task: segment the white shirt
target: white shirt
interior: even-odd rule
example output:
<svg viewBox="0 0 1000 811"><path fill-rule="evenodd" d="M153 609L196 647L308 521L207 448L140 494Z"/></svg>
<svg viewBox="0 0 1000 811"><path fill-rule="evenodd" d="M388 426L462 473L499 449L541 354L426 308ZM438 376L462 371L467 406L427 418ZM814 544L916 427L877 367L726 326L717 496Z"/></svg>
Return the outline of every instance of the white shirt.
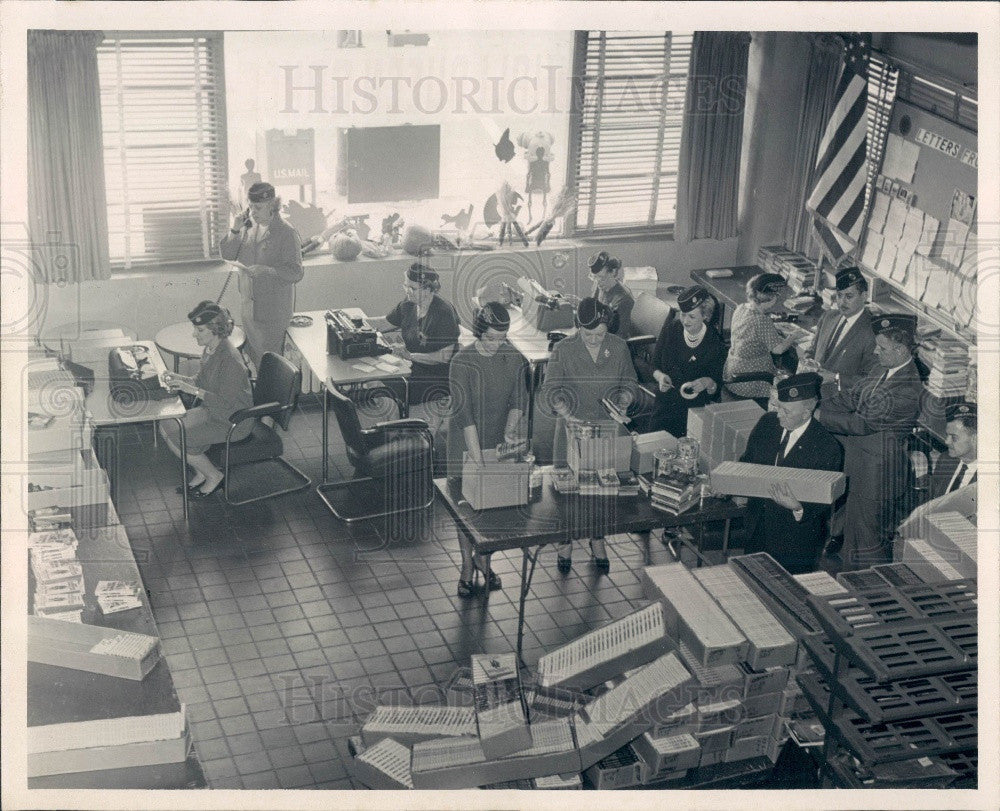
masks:
<svg viewBox="0 0 1000 811"><path fill-rule="evenodd" d="M840 332L837 340L837 344L832 344L826 349L827 354L831 353L842 340L847 333L853 326L861 315L867 311L863 308L859 312L852 316L844 319L844 325Z"/></svg>
<svg viewBox="0 0 1000 811"><path fill-rule="evenodd" d="M908 360L901 364L895 367L891 368L886 376L886 381L910 362L908 358Z"/></svg>
<svg viewBox="0 0 1000 811"><path fill-rule="evenodd" d="M955 472L944 492L946 493L950 492L955 484L955 480L963 464L966 466L962 479L958 484L959 487L965 486L970 483L971 479L977 473L977 460L966 464L963 460L959 459Z"/></svg>
<svg viewBox="0 0 1000 811"><path fill-rule="evenodd" d="M791 430L784 444L785 451L783 455L786 457L795 444L801 437L808 427L812 420L812 416L800 426ZM793 510L793 516L796 521L801 521L804 513L803 509Z"/></svg>

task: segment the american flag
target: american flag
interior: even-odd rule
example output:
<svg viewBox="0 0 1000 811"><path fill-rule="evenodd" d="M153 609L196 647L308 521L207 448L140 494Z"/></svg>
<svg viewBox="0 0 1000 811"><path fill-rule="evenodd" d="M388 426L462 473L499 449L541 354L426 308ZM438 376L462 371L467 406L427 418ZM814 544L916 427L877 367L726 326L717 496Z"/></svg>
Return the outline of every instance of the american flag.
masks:
<svg viewBox="0 0 1000 811"><path fill-rule="evenodd" d="M843 68L835 95L835 105L819 146L816 168L817 182L805 206L814 217L814 226L826 254L835 264L858 244L863 226L868 172L867 149L867 91L868 49L866 42L859 36L849 36L846 42Z"/></svg>

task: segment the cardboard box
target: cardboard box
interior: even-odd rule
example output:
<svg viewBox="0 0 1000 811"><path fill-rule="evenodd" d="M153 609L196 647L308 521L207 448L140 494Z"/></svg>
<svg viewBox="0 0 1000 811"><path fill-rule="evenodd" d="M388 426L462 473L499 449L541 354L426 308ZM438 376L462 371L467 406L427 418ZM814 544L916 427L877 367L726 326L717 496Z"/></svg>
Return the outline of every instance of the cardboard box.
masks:
<svg viewBox="0 0 1000 811"><path fill-rule="evenodd" d="M602 470L614 468L616 472L624 472L630 469L632 453L632 438L628 435L615 435L611 436L590 438L573 438L568 442L567 453L567 463L570 468L578 473L582 470Z"/></svg>
<svg viewBox="0 0 1000 811"><path fill-rule="evenodd" d="M465 455L463 460L462 487L463 496L474 510L504 507L526 505L529 499L529 483L531 464L522 462L498 462L495 449L483 449L484 464L479 465Z"/></svg>
<svg viewBox="0 0 1000 811"><path fill-rule="evenodd" d="M653 472L654 466L654 456L657 451L664 448L672 450L676 450L678 444L677 439L665 431L659 431L643 434L639 434L631 436L632 446L630 464L631 470L636 473L649 474Z"/></svg>
<svg viewBox="0 0 1000 811"><path fill-rule="evenodd" d="M632 292L633 298L637 298L641 293L645 292L655 297L657 292L658 278L655 267L648 266L640 267L626 267L622 269L624 285Z"/></svg>
<svg viewBox="0 0 1000 811"><path fill-rule="evenodd" d="M687 426L686 435L698 441L703 451L705 443L704 440L707 415L706 409L702 407L688 409L687 418Z"/></svg>
<svg viewBox="0 0 1000 811"><path fill-rule="evenodd" d="M963 515L957 512L943 512L928 517L926 540L949 564L965 578L977 578L977 527Z"/></svg>
<svg viewBox="0 0 1000 811"><path fill-rule="evenodd" d="M463 735L473 737L477 735L475 711L471 707L419 706L413 707L377 706L361 728L361 738L366 746L372 746L384 738L391 738L406 747L421 740Z"/></svg>
<svg viewBox="0 0 1000 811"><path fill-rule="evenodd" d="M779 692L784 689L789 680L789 668L784 666L768 668L764 670L756 670L745 662L738 665L743 674L744 682L744 697L749 698L768 693Z"/></svg>
<svg viewBox="0 0 1000 811"><path fill-rule="evenodd" d="M102 468L96 467L81 474L77 484L66 483L66 486L47 486L47 489L29 490L26 494L27 509L34 510L50 507L80 508L106 504L110 497L108 476ZM34 475L29 473L28 478L32 485L39 484L34 479Z"/></svg>
<svg viewBox="0 0 1000 811"><path fill-rule="evenodd" d="M475 718L479 734L479 740L485 757L491 761L532 747L532 737L526 716L516 654L472 654L471 666L475 705Z"/></svg>
<svg viewBox="0 0 1000 811"><path fill-rule="evenodd" d="M411 757L409 748L390 738L383 738L354 757L353 764L355 778L370 789L379 790L398 790L414 788L410 766Z"/></svg>
<svg viewBox="0 0 1000 811"><path fill-rule="evenodd" d="M70 623L41 616L28 616L27 657L28 661L140 681L153 669L160 657L159 639L153 636L86 624ZM108 645L108 653L95 652L95 646Z"/></svg>
<svg viewBox="0 0 1000 811"><path fill-rule="evenodd" d="M70 452L69 459L75 459L79 451L92 448L94 427L92 421L81 412L75 412L67 416L56 416L46 428L30 429L26 432L29 461L34 462L38 460L38 455L59 452Z"/></svg>
<svg viewBox="0 0 1000 811"><path fill-rule="evenodd" d="M591 786L597 790L621 789L641 785L644 777L644 765L631 745L627 744L588 768L585 773Z"/></svg>
<svg viewBox="0 0 1000 811"><path fill-rule="evenodd" d="M959 571L925 540L908 538L904 541L901 560L909 565L918 576L926 582L946 582L952 580L963 579L963 574Z"/></svg>
<svg viewBox="0 0 1000 811"><path fill-rule="evenodd" d="M700 759L701 747L693 735L687 733L661 738L656 738L647 733L637 739L632 745L636 753L644 764L645 783L664 779L668 774L696 767Z"/></svg>
<svg viewBox="0 0 1000 811"><path fill-rule="evenodd" d="M692 702L672 713L661 721L655 723L648 733L654 738L669 737L685 734L693 734L698 731L698 714L696 705Z"/></svg>
<svg viewBox="0 0 1000 811"><path fill-rule="evenodd" d="M664 606L668 634L686 644L701 665L708 667L731 664L745 659L749 648L748 641L682 562L644 568L642 577L646 598L661 601Z"/></svg>
<svg viewBox="0 0 1000 811"><path fill-rule="evenodd" d="M811 503L832 504L846 491L846 477L840 472L814 470L728 461L724 461L711 471L711 488L714 493L749 497L770 498L770 488L773 483L784 482L798 501Z"/></svg>
<svg viewBox="0 0 1000 811"><path fill-rule="evenodd" d="M537 664L539 692L553 688L590 689L627 670L647 664L673 649L673 641L667 636L663 606L657 602L600 628L596 629L541 657Z"/></svg>
<svg viewBox="0 0 1000 811"><path fill-rule="evenodd" d="M702 752L711 752L728 749L731 745L734 726L715 728L701 731L694 736L701 748Z"/></svg>
<svg viewBox="0 0 1000 811"><path fill-rule="evenodd" d="M743 705L746 719L749 719L774 714L779 712L782 706L783 700L783 696L782 692L777 692L773 693L768 693L744 699Z"/></svg>
<svg viewBox="0 0 1000 811"><path fill-rule="evenodd" d="M725 757L727 750L721 749L722 750L709 751L701 750L698 767L704 767L711 766L725 761Z"/></svg>
<svg viewBox="0 0 1000 811"><path fill-rule="evenodd" d="M722 701L698 705L699 734L724 728L732 729L744 719L743 701L739 699L730 699Z"/></svg>
<svg viewBox="0 0 1000 811"><path fill-rule="evenodd" d="M781 725L781 714L770 714L756 718L747 718L737 724L733 734L734 743L742 739L761 736L770 737L778 737Z"/></svg>
<svg viewBox="0 0 1000 811"><path fill-rule="evenodd" d="M567 774L552 775L541 777L537 777L533 779L533 788L539 790L582 790L583 786L581 777L579 773L565 773Z"/></svg>
<svg viewBox="0 0 1000 811"><path fill-rule="evenodd" d="M762 756L767 756L774 744L774 739L767 735L741 738L735 741L725 753L725 762L730 763Z"/></svg>

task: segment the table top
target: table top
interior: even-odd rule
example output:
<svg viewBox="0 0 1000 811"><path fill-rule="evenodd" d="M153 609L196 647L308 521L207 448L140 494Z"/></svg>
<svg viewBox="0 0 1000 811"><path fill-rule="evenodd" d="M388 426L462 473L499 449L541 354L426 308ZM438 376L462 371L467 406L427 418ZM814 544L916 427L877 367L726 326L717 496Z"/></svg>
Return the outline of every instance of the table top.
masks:
<svg viewBox="0 0 1000 811"><path fill-rule="evenodd" d="M678 515L671 515L652 507L649 500L641 495L631 497L585 496L561 494L554 489L546 476L540 499L527 505L474 511L462 495L460 484L441 478L433 480L438 494L451 515L468 534L477 552L484 553L529 547L593 536L646 531L660 527L673 527L734 518L743 514L744 510L729 499L707 498L702 509L692 509Z"/></svg>
<svg viewBox="0 0 1000 811"><path fill-rule="evenodd" d="M343 360L336 355L327 355L327 328L325 320L325 310L298 312L296 315L308 315L312 320L312 324L304 327L289 326L286 333L289 339L295 346L314 375L324 382L334 385L345 385L376 380L397 379L409 376L411 363L387 354L377 357L364 357L347 360ZM376 367L369 372L355 367L359 365L373 366L376 362L384 359L394 365L394 371L387 371Z"/></svg>
<svg viewBox="0 0 1000 811"><path fill-rule="evenodd" d="M548 345L547 332L539 330L525 319L520 309L515 306L508 307L511 317L510 326L507 337L511 344L532 364L546 362L551 355ZM557 330L569 336L576 332L576 327Z"/></svg>
<svg viewBox="0 0 1000 811"><path fill-rule="evenodd" d="M105 345L90 348L85 344L78 344L74 349L73 360L95 370L94 388L86 400L86 407L95 425L99 426L120 425L155 421L180 417L186 413L186 408L178 396L132 403L116 400L111 395L108 373L108 356L110 349ZM153 341L136 341L126 340L116 345L142 345L148 349L150 360L161 374L168 370Z"/></svg>
<svg viewBox="0 0 1000 811"><path fill-rule="evenodd" d="M176 356L193 359L201 358L203 351L203 347L199 346L193 336L193 329L190 321L183 321L165 327L156 333L154 340L157 347L164 351ZM245 342L245 334L239 326L235 326L230 336L230 340L236 348L241 348Z"/></svg>
<svg viewBox="0 0 1000 811"><path fill-rule="evenodd" d="M53 351L64 352L71 351L78 341L87 341L88 335L98 338L111 333L122 333L128 336L130 340L135 339L135 334L122 328L120 324L112 322L97 320L84 320L66 323L57 327L44 329L39 339L45 347Z"/></svg>

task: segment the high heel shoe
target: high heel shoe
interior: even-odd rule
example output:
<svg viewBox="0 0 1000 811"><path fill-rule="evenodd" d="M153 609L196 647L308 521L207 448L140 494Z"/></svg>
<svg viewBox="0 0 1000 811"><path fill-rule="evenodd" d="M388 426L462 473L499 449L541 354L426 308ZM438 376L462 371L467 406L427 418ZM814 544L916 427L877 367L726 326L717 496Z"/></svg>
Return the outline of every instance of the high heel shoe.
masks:
<svg viewBox="0 0 1000 811"><path fill-rule="evenodd" d="M475 571L483 573L489 591L496 591L502 589L502 583L500 578L491 568L487 577L486 572L478 563L474 562L473 565Z"/></svg>
<svg viewBox="0 0 1000 811"><path fill-rule="evenodd" d="M572 562L571 558L559 556L557 558L557 568L559 572L566 574L570 572L572 568Z"/></svg>
<svg viewBox="0 0 1000 811"><path fill-rule="evenodd" d="M199 488L195 488L194 492L190 493L190 497L199 500L208 498L214 494L222 488L224 484L224 477L209 491L204 491Z"/></svg>
<svg viewBox="0 0 1000 811"><path fill-rule="evenodd" d="M457 592L457 596L461 598L470 598L474 596L476 590L474 581L468 581L459 579L458 583Z"/></svg>
<svg viewBox="0 0 1000 811"><path fill-rule="evenodd" d="M597 570L605 574L609 573L610 569L610 563L608 557L597 557L593 551L593 544L591 540L590 544L591 558L590 564Z"/></svg>

